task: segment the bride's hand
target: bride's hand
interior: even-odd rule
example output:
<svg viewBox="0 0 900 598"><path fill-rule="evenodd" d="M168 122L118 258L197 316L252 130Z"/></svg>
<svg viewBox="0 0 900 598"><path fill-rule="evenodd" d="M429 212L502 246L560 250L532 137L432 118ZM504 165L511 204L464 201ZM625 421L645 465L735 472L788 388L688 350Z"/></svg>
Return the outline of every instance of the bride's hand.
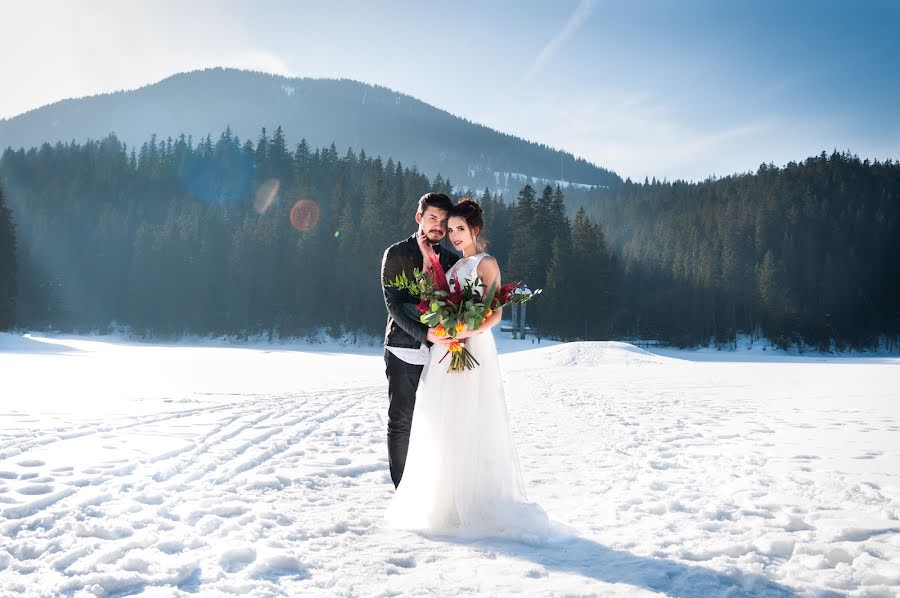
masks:
<svg viewBox="0 0 900 598"><path fill-rule="evenodd" d="M467 328L463 330L456 333L457 340L462 340L482 333L483 332L478 329L471 330Z"/></svg>
<svg viewBox="0 0 900 598"><path fill-rule="evenodd" d="M429 328L427 335L427 340L433 344L442 345L450 345L454 339L448 335L438 336L435 332L435 328Z"/></svg>

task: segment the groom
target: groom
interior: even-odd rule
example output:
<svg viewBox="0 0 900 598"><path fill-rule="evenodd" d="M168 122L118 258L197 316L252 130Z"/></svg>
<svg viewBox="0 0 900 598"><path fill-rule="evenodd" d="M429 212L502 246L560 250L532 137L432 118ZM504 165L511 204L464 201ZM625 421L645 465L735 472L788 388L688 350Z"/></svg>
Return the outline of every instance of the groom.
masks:
<svg viewBox="0 0 900 598"><path fill-rule="evenodd" d="M435 336L434 331L408 314L402 305L419 303L419 298L384 285L384 281L393 281L398 274L405 273L411 280L415 269L423 270L424 251L432 251L438 254L442 266L446 272L460 257L439 245L447 230L448 211L453 205L447 194L431 192L420 197L415 218L419 228L413 235L392 245L385 251L382 262L381 275L384 298L388 313L384 344L389 401L387 439L391 478L396 488L400 484L406 460L417 386L424 366L428 358L428 347L432 344L449 344L452 339Z"/></svg>

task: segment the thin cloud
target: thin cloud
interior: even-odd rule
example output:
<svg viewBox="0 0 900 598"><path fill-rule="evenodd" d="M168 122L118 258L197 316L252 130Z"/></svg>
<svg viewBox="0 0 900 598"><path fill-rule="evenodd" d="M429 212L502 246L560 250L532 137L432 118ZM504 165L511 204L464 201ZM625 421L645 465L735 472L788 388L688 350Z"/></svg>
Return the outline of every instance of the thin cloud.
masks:
<svg viewBox="0 0 900 598"><path fill-rule="evenodd" d="M567 22L560 32L544 46L532 64L523 81L528 81L538 73L543 67L547 63L556 55L561 48L590 15L593 9L594 4L594 0L581 0L575 10L569 18Z"/></svg>
<svg viewBox="0 0 900 598"><path fill-rule="evenodd" d="M775 115L764 111L715 120L691 118L668 103L668 99L642 90L604 89L585 94L574 92L543 94L532 102L507 106L505 114L497 119L500 128L555 147L559 147L633 180L643 180L645 175L670 180L703 180L712 174L725 175L754 169L762 162L797 159L809 155L793 148L808 137ZM774 153L772 148L785 145L784 136L797 136L796 143L789 144L793 155ZM529 122L528 128L514 129L514 122Z"/></svg>
<svg viewBox="0 0 900 598"><path fill-rule="evenodd" d="M270 52L259 50L255 50L246 52L223 61L223 66L228 66L241 69L255 70L288 77L294 76L294 73L283 59L277 55Z"/></svg>

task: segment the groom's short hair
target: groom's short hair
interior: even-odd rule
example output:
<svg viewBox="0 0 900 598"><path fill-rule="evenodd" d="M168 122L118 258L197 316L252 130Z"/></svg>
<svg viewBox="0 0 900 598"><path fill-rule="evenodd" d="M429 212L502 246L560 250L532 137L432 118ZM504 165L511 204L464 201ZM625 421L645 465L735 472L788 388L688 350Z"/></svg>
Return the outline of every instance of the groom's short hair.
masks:
<svg viewBox="0 0 900 598"><path fill-rule="evenodd" d="M437 208L442 210L449 211L453 204L449 197L446 194L434 192L428 192L419 199L417 212L421 214L429 207Z"/></svg>

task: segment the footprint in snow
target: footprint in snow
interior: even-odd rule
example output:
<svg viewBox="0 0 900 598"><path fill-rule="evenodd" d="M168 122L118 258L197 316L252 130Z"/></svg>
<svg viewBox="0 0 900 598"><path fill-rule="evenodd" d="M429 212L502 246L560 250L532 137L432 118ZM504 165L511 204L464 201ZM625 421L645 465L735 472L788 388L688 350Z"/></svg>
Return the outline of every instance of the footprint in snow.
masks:
<svg viewBox="0 0 900 598"><path fill-rule="evenodd" d="M51 493L53 489L52 486L45 484L36 484L23 487L18 490L18 494L29 495L39 495Z"/></svg>
<svg viewBox="0 0 900 598"><path fill-rule="evenodd" d="M246 566L255 561L257 557L256 552L252 547L243 547L241 548L235 548L224 551L220 557L219 562L222 569L229 573L233 573L245 568Z"/></svg>
<svg viewBox="0 0 900 598"><path fill-rule="evenodd" d="M387 563L392 565L406 569L410 569L416 566L415 560L410 557L394 557L387 559Z"/></svg>
<svg viewBox="0 0 900 598"><path fill-rule="evenodd" d="M40 460L24 460L17 463L19 466L26 467L39 467L45 465L45 462Z"/></svg>

